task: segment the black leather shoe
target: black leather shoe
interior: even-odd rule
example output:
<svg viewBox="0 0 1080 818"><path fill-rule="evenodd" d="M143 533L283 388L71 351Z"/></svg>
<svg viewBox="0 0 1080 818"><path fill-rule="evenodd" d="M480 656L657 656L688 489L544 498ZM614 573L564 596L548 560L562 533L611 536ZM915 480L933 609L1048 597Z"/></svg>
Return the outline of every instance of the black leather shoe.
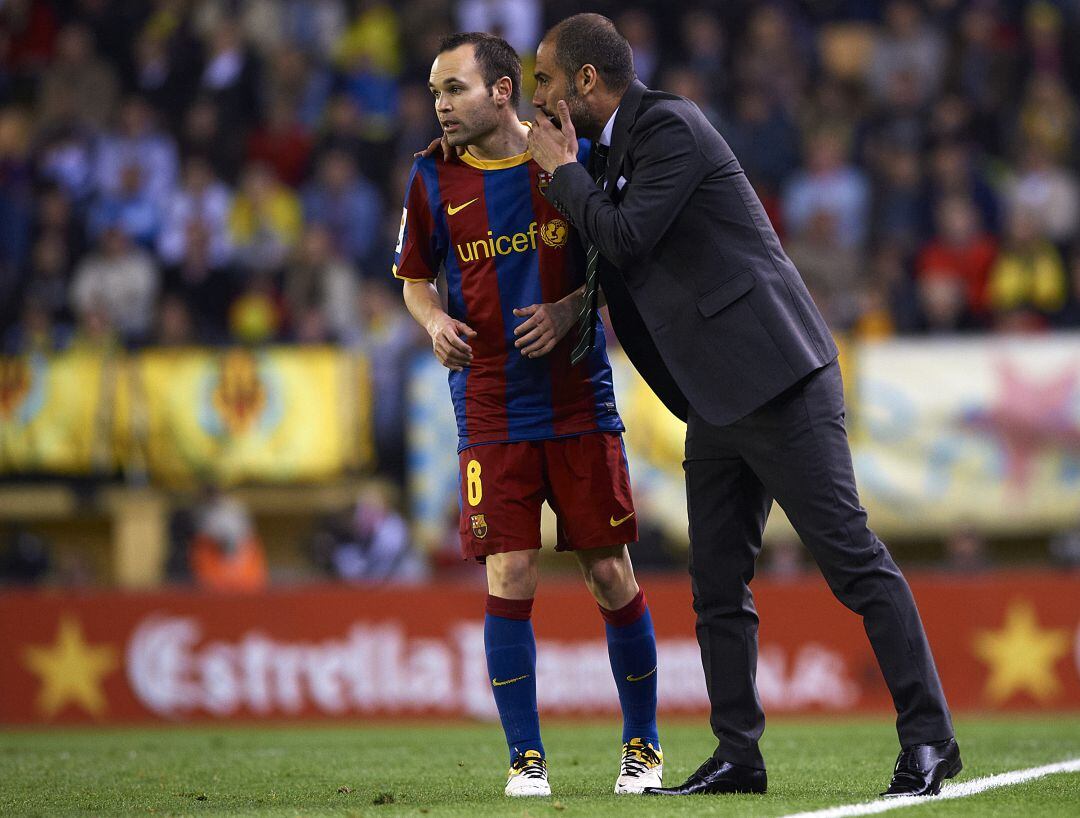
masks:
<svg viewBox="0 0 1080 818"><path fill-rule="evenodd" d="M963 767L957 743L954 738L938 742L915 745L901 751L896 763L892 780L887 790L880 795L887 798L907 796L922 796L939 794L942 782L957 775Z"/></svg>
<svg viewBox="0 0 1080 818"><path fill-rule="evenodd" d="M706 794L747 793L765 793L767 784L766 771L710 758L680 786L669 788L644 788L643 795L683 795Z"/></svg>

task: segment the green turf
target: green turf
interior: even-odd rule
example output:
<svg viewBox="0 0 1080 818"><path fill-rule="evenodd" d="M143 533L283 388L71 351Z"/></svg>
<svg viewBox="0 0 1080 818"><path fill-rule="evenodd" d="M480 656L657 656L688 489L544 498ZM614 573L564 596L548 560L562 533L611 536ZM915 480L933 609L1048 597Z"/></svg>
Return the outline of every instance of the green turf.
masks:
<svg viewBox="0 0 1080 818"><path fill-rule="evenodd" d="M615 722L583 724L554 723L544 726L554 797L511 801L502 796L506 752L497 726L245 728L198 728L0 733L0 815L347 815L516 816L671 815L772 816L872 799L886 782L897 747L891 725L885 721L776 721L770 722L763 746L770 772L769 793L764 796L725 796L659 800L611 796L618 752ZM957 723L965 764L961 780L1080 757L1080 716L1073 714L1020 719L966 718ZM958 800L933 802L891 813L902 816L1075 816L1080 814L1080 774L1063 774ZM667 783L681 781L712 749L711 737L703 724L663 724Z"/></svg>

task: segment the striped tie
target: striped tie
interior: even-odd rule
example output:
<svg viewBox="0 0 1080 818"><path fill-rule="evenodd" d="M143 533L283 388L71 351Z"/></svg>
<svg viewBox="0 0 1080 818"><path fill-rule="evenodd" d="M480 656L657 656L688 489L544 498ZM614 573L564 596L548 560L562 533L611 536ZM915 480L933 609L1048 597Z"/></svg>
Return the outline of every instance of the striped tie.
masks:
<svg viewBox="0 0 1080 818"><path fill-rule="evenodd" d="M578 341L571 354L571 363L576 364L583 360L595 346L598 292L598 269L599 257L597 247L591 244L587 247L586 256L585 285L583 304L577 320L578 332ZM609 147L598 143L594 143L591 156L592 176L597 185L604 187Z"/></svg>

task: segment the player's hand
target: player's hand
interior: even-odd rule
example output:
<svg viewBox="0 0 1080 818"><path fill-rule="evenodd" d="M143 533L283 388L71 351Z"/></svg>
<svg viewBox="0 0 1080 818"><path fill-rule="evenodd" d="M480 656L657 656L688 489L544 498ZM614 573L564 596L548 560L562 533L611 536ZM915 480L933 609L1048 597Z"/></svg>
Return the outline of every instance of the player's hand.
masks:
<svg viewBox="0 0 1080 818"><path fill-rule="evenodd" d="M460 146L456 148L451 146L445 134L438 139L434 140L423 150L414 154L414 158L428 157L435 153L435 151L441 148L444 161L448 162L456 158L465 150Z"/></svg>
<svg viewBox="0 0 1080 818"><path fill-rule="evenodd" d="M553 172L561 165L577 161L577 142L576 131L571 120L569 110L565 100L560 100L557 107L560 123L558 129L545 115L538 116L529 134L529 148L533 159L546 171Z"/></svg>
<svg viewBox="0 0 1080 818"><path fill-rule="evenodd" d="M536 358L550 353L572 327L575 322L573 307L564 301L554 303L534 304L526 307L514 309L514 316L527 318L513 330L517 338L515 345L525 357Z"/></svg>
<svg viewBox="0 0 1080 818"><path fill-rule="evenodd" d="M429 331L432 339L433 350L436 357L442 365L454 371L461 371L472 362L473 355L471 347L465 341L476 336L476 332L466 324L444 314Z"/></svg>

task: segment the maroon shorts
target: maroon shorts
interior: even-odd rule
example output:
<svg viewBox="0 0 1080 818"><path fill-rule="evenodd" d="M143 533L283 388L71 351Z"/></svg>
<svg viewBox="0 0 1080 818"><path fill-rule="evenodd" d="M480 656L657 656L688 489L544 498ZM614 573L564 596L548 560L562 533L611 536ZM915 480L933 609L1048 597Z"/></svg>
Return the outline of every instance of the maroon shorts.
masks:
<svg viewBox="0 0 1080 818"><path fill-rule="evenodd" d="M556 550L581 550L631 543L637 540L637 528L625 451L620 434L603 432L549 440L478 445L459 452L460 532L463 556L481 560L489 554L541 548L540 519L542 502L547 501L559 520Z"/></svg>

